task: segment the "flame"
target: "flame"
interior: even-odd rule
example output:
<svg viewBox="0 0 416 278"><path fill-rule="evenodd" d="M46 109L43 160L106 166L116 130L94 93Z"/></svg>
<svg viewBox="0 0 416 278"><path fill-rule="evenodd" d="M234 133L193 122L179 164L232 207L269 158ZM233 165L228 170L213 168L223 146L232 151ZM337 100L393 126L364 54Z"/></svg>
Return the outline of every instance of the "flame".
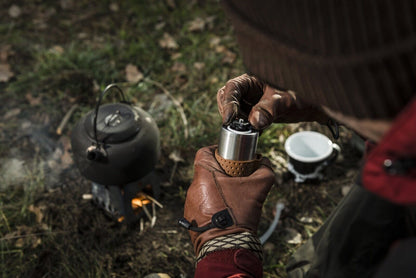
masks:
<svg viewBox="0 0 416 278"><path fill-rule="evenodd" d="M144 196L140 195L137 197L132 199L131 204L133 209L138 209L152 202Z"/></svg>

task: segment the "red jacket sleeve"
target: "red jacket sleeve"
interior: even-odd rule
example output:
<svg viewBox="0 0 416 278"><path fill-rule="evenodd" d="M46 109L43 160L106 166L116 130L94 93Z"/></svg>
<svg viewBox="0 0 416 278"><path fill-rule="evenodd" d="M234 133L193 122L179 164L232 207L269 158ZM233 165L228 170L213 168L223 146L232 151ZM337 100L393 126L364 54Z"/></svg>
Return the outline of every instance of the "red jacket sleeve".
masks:
<svg viewBox="0 0 416 278"><path fill-rule="evenodd" d="M195 274L196 278L230 277L235 278L253 278L262 277L263 272L262 267L262 263L259 258L250 251L245 249L227 249L210 253L200 261L198 263L196 267Z"/></svg>

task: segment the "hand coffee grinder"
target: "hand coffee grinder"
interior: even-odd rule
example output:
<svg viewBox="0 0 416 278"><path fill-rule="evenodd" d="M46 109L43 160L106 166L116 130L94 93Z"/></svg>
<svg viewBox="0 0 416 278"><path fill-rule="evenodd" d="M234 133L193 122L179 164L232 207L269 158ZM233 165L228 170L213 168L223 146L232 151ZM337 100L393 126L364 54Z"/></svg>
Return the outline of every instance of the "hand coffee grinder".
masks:
<svg viewBox="0 0 416 278"><path fill-rule="evenodd" d="M260 156L256 154L257 144L259 135L258 131L254 129L248 121L241 119L236 119L228 125L222 126L219 141L218 148L215 152L215 157L220 165L227 174L234 177L239 176L248 176L256 170L259 166L260 160Z"/></svg>
<svg viewBox="0 0 416 278"><path fill-rule="evenodd" d="M133 223L143 216L143 210L147 210L145 206L158 197L160 185L154 170L160 154L159 130L155 122L149 114L139 107L133 105L126 101L123 91L116 84L110 84L100 95L94 111L89 112L77 123L71 134L71 143L75 163L83 176L92 181L92 189L93 201L100 207L120 222ZM122 98L121 102L101 105L103 97L112 90L117 90Z"/></svg>

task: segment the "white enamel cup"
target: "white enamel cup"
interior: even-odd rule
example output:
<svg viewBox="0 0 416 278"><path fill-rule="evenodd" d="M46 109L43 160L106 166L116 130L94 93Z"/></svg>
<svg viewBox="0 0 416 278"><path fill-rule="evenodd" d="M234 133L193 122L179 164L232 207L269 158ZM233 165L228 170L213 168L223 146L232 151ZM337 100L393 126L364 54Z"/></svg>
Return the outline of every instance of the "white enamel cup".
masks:
<svg viewBox="0 0 416 278"><path fill-rule="evenodd" d="M288 137L285 143L285 149L288 155L288 170L294 174L296 182L302 182L308 179L322 178L322 170L330 164L335 161L340 151L340 147L334 143L326 136L320 133L312 131L304 131L295 133Z"/></svg>

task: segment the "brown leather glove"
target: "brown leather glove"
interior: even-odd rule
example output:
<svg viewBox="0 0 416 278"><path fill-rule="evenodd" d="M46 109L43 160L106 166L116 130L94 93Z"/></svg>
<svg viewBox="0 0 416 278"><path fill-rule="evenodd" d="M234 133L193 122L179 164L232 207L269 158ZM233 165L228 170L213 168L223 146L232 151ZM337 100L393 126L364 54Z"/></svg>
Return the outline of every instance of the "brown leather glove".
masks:
<svg viewBox="0 0 416 278"><path fill-rule="evenodd" d="M214 154L216 146L201 148L196 155L194 165L195 172L193 181L187 192L184 213L184 218L180 220L181 224L189 229L192 243L197 257L203 244L209 240L222 236L231 234L248 232L256 236L263 203L274 182L275 178L268 159L262 158L259 168L249 176L245 177L230 177L225 173L215 159Z"/></svg>
<svg viewBox="0 0 416 278"><path fill-rule="evenodd" d="M276 89L260 81L255 77L245 74L228 81L225 86L220 89L217 94L217 99L219 111L223 119L223 124L229 124L234 118L239 117L248 120L257 130L262 130L270 126L273 122L290 123L305 121L315 121L326 124L329 118L321 108L301 100L292 91L284 91Z"/></svg>

